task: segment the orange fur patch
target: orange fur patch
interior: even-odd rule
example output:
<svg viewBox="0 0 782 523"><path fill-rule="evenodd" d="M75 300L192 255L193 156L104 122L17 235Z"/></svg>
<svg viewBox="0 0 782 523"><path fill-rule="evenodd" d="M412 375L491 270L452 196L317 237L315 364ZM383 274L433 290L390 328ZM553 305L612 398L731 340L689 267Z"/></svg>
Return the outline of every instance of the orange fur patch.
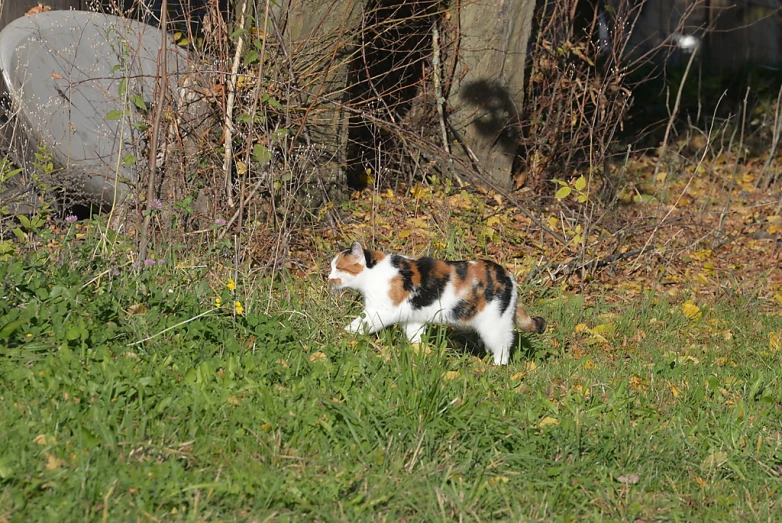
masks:
<svg viewBox="0 0 782 523"><path fill-rule="evenodd" d="M329 281L330 284L335 285L340 285L342 282L342 280L338 278L330 278Z"/></svg>
<svg viewBox="0 0 782 523"><path fill-rule="evenodd" d="M398 306L405 300L406 300L409 294L403 287L403 278L401 275L397 275L390 280L390 288L388 294L394 306Z"/></svg>
<svg viewBox="0 0 782 523"><path fill-rule="evenodd" d="M346 255L340 255L335 264L337 269L341 271L349 273L349 274L356 275L360 273L364 270L364 266L359 263L354 256Z"/></svg>

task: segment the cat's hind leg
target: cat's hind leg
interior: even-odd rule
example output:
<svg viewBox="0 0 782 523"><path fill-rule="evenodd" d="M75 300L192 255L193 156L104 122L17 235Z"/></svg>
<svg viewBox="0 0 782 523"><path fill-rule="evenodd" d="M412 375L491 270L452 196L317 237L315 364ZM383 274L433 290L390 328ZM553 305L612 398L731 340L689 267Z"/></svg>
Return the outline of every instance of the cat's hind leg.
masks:
<svg viewBox="0 0 782 523"><path fill-rule="evenodd" d="M494 364L499 365L505 365L509 362L510 352L514 338L514 333L512 325L505 321L501 321L499 324L483 323L478 323L475 327L479 335L483 341L487 351L491 352L493 356Z"/></svg>

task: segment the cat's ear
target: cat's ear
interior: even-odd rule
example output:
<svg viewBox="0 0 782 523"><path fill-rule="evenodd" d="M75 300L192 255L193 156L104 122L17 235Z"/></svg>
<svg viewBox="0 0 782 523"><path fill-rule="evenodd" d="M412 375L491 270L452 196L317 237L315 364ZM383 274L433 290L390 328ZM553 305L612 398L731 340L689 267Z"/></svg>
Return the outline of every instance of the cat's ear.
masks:
<svg viewBox="0 0 782 523"><path fill-rule="evenodd" d="M353 256L357 258L362 262L365 262L364 250L359 242L353 242L350 253Z"/></svg>

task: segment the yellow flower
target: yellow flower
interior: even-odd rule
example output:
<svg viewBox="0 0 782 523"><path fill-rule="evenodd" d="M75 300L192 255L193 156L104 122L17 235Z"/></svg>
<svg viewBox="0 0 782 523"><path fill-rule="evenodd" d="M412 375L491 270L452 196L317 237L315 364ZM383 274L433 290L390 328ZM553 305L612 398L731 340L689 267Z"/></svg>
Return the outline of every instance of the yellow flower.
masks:
<svg viewBox="0 0 782 523"><path fill-rule="evenodd" d="M222 304L222 301L220 297L217 297L215 300L215 306L218 308L220 308Z"/></svg>
<svg viewBox="0 0 782 523"><path fill-rule="evenodd" d="M244 310L242 305L240 301L235 301L235 308L236 314L240 314L239 315L243 314Z"/></svg>
<svg viewBox="0 0 782 523"><path fill-rule="evenodd" d="M234 280L232 279L228 279L227 285L226 285L229 290L233 291L236 289L236 285Z"/></svg>

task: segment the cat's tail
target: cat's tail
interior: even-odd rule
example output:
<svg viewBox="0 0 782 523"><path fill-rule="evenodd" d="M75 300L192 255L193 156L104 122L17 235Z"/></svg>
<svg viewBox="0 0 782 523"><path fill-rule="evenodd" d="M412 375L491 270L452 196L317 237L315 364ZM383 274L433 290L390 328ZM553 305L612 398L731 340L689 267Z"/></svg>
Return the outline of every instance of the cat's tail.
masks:
<svg viewBox="0 0 782 523"><path fill-rule="evenodd" d="M547 323L545 319L539 316L533 317L529 316L519 303L517 305L514 320L516 325L520 330L528 332L535 332L541 334L547 329Z"/></svg>

